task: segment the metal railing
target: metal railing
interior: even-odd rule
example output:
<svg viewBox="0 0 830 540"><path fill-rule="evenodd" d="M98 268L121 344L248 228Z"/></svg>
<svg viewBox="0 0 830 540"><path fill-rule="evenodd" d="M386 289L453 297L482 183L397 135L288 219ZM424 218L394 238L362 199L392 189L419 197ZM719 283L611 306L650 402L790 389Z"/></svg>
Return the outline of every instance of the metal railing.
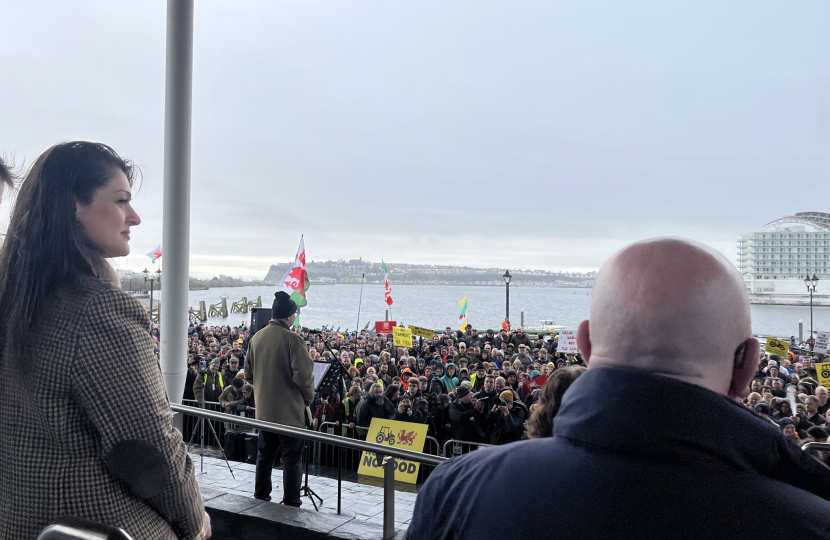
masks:
<svg viewBox="0 0 830 540"><path fill-rule="evenodd" d="M810 455L810 452L817 451L825 451L830 452L830 443L814 442L809 442L803 445L801 449ZM813 455L811 456L824 465L829 466L827 462L823 461L820 457Z"/></svg>
<svg viewBox="0 0 830 540"><path fill-rule="evenodd" d="M74 517L66 517L59 520L43 529L36 540L133 540L131 536L122 529Z"/></svg>
<svg viewBox="0 0 830 540"><path fill-rule="evenodd" d="M472 442L453 439L449 439L445 443L442 450L442 454L446 458L462 455L474 450L485 447L494 446L489 444ZM451 453L448 453L448 448L451 444Z"/></svg>
<svg viewBox="0 0 830 540"><path fill-rule="evenodd" d="M383 539L390 539L395 536L394 525L394 482L395 460L399 459L411 461L435 467L447 460L445 458L340 436L247 418L235 417L233 423L262 431L304 439L312 442L333 445L337 447L376 454L383 465L383 486L384 491L383 512ZM224 422L228 420L227 414L180 404L171 404L171 408L174 412L197 417L210 421ZM341 509L341 469L339 456L342 452L337 452L338 460L338 514Z"/></svg>

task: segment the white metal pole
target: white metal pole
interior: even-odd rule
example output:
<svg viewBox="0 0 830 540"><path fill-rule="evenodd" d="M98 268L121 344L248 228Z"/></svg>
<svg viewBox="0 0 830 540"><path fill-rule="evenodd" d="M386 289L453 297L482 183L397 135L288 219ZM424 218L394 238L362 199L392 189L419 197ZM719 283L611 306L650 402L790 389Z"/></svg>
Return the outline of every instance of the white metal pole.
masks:
<svg viewBox="0 0 830 540"><path fill-rule="evenodd" d="M166 262L164 301L162 305L161 324L160 362L168 398L171 403L181 403L186 379L187 332L188 322L190 190L191 164L191 128L194 0L168 0L167 5L164 139L163 245Z"/></svg>

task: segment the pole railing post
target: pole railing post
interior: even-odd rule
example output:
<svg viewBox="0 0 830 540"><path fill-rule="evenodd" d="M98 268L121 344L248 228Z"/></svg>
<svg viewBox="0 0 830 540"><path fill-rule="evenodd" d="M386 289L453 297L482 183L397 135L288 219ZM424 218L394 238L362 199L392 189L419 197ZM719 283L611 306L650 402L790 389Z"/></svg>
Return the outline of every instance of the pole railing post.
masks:
<svg viewBox="0 0 830 540"><path fill-rule="evenodd" d="M509 283L506 283L506 318L508 323L510 322L509 315Z"/></svg>
<svg viewBox="0 0 830 540"><path fill-rule="evenodd" d="M164 133L163 235L162 240L166 262L166 278L165 298L159 314L161 323L160 364L168 398L171 403L181 403L186 379L189 275L190 205L191 183L191 140L194 0L167 0Z"/></svg>
<svg viewBox="0 0 830 540"><path fill-rule="evenodd" d="M394 510L395 500L394 477L396 465L395 457L388 456L383 458L382 466L383 468L383 482L384 490L383 505L384 509L383 516L383 540L391 540L395 534Z"/></svg>

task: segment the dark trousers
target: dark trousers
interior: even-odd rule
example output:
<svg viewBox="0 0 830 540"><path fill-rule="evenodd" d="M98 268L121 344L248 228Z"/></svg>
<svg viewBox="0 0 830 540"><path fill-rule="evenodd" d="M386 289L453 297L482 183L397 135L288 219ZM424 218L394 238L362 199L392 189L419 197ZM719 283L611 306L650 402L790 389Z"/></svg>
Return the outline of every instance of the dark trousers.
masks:
<svg viewBox="0 0 830 540"><path fill-rule="evenodd" d="M301 507L300 493L302 481L302 470L301 463L304 444L303 439L270 433L260 431L258 438L258 453L256 462L255 485L254 496L260 498L270 496L272 489L271 477L275 461L279 453L283 466L283 500L284 504L296 507Z"/></svg>

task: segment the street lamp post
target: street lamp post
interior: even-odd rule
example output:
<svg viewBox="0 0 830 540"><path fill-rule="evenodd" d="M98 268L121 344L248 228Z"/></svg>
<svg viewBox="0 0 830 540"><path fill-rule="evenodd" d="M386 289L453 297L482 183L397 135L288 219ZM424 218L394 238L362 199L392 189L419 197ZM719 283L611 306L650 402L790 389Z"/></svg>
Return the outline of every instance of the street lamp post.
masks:
<svg viewBox="0 0 830 540"><path fill-rule="evenodd" d="M152 321L153 309L153 302L154 284L157 280L160 284L161 275L161 271L159 268L155 273L154 277L146 268L143 272L144 275L145 285L149 280L150 284L150 317Z"/></svg>
<svg viewBox="0 0 830 540"><path fill-rule="evenodd" d="M808 343L810 343L810 348L812 351L815 341L813 337L813 294L816 290L817 285L820 280L814 273L811 279L809 274L805 277L804 282L806 286L810 296L810 334L808 339Z"/></svg>
<svg viewBox="0 0 830 540"><path fill-rule="evenodd" d="M510 275L509 270L506 270L503 276L504 281L506 286L506 319L509 325L509 287L512 276Z"/></svg>

